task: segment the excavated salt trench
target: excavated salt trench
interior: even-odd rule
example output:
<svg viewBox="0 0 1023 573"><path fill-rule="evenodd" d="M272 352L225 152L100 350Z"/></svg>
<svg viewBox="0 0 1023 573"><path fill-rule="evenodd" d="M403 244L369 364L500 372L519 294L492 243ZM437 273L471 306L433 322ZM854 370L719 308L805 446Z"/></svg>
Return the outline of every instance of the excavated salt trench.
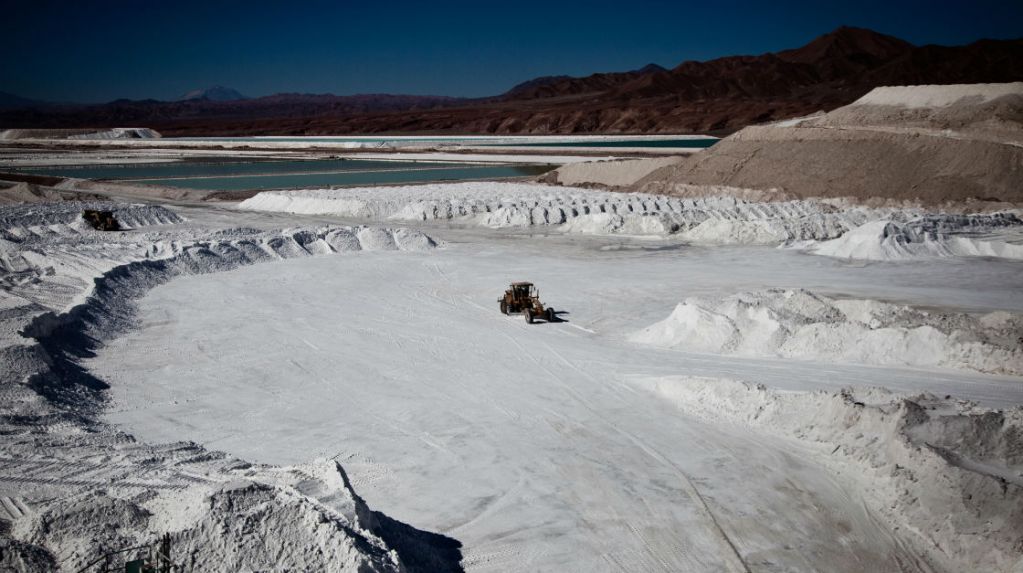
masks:
<svg viewBox="0 0 1023 573"><path fill-rule="evenodd" d="M216 272L264 261L366 250L422 250L434 247L432 239L415 231L360 227L327 227L269 232L242 229L192 233L191 241L176 232L98 233L79 223L82 205L66 204L5 209L2 267L5 301L0 320L5 337L0 352L4 442L5 469L0 472L0 483L20 482L24 497L4 497L0 519L13 524L13 537L0 536L0 563L25 571L48 571L60 567L77 570L104 553L151 542L159 532L171 532L176 563L188 569L215 563L227 570L261 569L269 565L333 571L405 571L402 559L433 564L438 571L457 565L460 555L452 539L438 546L421 540L424 533L370 510L351 488L345 473L335 462L323 461L286 468L255 466L193 444L144 445L95 419L104 406L104 383L80 368L78 362L106 341L131 328L135 301L155 286L181 275ZM181 218L165 208L97 203L85 208L111 208L126 228L182 222Z"/></svg>

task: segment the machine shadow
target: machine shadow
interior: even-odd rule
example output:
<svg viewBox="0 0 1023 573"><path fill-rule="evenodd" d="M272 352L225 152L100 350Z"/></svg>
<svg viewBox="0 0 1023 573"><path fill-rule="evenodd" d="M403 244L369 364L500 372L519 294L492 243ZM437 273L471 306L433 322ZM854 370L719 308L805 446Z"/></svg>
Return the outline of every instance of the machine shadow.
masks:
<svg viewBox="0 0 1023 573"><path fill-rule="evenodd" d="M563 315L568 315L572 314L568 311L560 310L556 310L554 313L554 320L550 322L559 323L563 323L561 322L567 323L571 321L563 317Z"/></svg>
<svg viewBox="0 0 1023 573"><path fill-rule="evenodd" d="M397 552L406 570L411 573L465 573L461 564L462 556L462 542L440 534L420 530L400 521L393 519L378 511L371 511L378 525L375 533Z"/></svg>
<svg viewBox="0 0 1023 573"><path fill-rule="evenodd" d="M366 520L371 526L372 532L383 540L388 547L396 551L408 573L465 573L462 564L462 542L447 536L418 529L410 525L392 518L379 511L369 510L370 519ZM368 508L365 502L354 490L347 474L341 465L336 463L337 469L345 485L354 497L357 507Z"/></svg>

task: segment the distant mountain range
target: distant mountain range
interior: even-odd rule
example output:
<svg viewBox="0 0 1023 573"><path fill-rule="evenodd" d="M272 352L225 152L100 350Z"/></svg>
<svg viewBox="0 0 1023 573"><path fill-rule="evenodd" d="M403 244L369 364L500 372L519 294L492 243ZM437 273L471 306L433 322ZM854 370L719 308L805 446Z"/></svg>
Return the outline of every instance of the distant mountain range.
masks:
<svg viewBox="0 0 1023 573"><path fill-rule="evenodd" d="M602 73L594 74L585 78L575 78L567 75L545 76L526 81L515 86L501 96L504 100L523 99L531 99L564 95L572 95L589 93L615 86L624 80L633 79L655 73L669 71L661 66L651 63L637 70L619 73Z"/></svg>
<svg viewBox="0 0 1023 573"><path fill-rule="evenodd" d="M395 132L531 134L560 133L727 133L746 125L803 115L848 104L879 85L974 83L1023 81L1023 40L981 40L963 47L915 46L900 39L864 29L841 27L799 48L754 56L731 56L703 62L687 61L670 70L653 64L628 72L599 73L584 77L548 76L526 81L497 96L475 99L375 94L349 96L285 94L249 99L223 86L188 93L181 101L169 102L123 100L95 106L56 106L0 111L0 127L97 127L138 125L155 128L166 135L310 135Z"/></svg>
<svg viewBox="0 0 1023 573"><path fill-rule="evenodd" d="M236 90L221 86L212 86L214 87L193 90L186 93L179 97L177 101L235 101L248 99Z"/></svg>
<svg viewBox="0 0 1023 573"><path fill-rule="evenodd" d="M0 110L19 109L49 105L44 102L29 99L5 92L0 92Z"/></svg>

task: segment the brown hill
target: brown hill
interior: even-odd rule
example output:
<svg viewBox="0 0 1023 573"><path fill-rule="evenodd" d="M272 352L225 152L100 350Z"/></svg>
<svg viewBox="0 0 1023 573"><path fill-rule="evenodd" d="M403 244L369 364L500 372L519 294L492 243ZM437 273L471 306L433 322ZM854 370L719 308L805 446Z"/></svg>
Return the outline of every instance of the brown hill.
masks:
<svg viewBox="0 0 1023 573"><path fill-rule="evenodd" d="M888 61L912 50L913 45L901 39L864 29L843 26L830 33L820 37L800 48L778 52L778 57L789 62L808 64L820 67L832 77L840 77Z"/></svg>
<svg viewBox="0 0 1023 573"><path fill-rule="evenodd" d="M265 122L268 126L282 120L297 119L299 124L316 117L350 117L366 114L396 111L419 111L464 104L465 99L442 96L427 96L376 94L341 96L329 94L309 94L285 93L251 99L222 101L203 99L195 99L166 102L151 100L118 100L106 104L89 106L69 105L38 107L0 113L0 126L11 128L98 128L128 125L154 125L169 126L172 135L181 135L183 130L187 133L191 126L206 122L235 124L243 127L253 122Z"/></svg>
<svg viewBox="0 0 1023 573"><path fill-rule="evenodd" d="M311 135L390 132L425 132L522 134L573 133L653 133L732 132L747 125L834 109L857 99L875 87L885 85L1007 82L1023 80L1023 40L984 40L962 47L928 46L916 47L900 39L863 29L842 27L799 48L755 56L733 56L703 62L687 61L668 71L655 65L629 72L595 74L581 78L555 76L526 81L500 96L474 100L408 96L300 96L293 94L235 102L121 102L84 108L0 112L0 125L7 127L102 127L116 125L148 125L167 135L245 135L300 134Z"/></svg>
<svg viewBox="0 0 1023 573"><path fill-rule="evenodd" d="M917 202L929 205L968 202L1002 208L1002 203L1023 204L1023 116L1023 82L994 84L928 85L877 88L855 102L818 117L772 125L746 127L706 151L652 171L634 184L630 190L674 195L707 194L707 186L723 186L760 192L778 198L847 197L859 200L888 200ZM579 174L584 165L569 175L592 182L600 173Z"/></svg>

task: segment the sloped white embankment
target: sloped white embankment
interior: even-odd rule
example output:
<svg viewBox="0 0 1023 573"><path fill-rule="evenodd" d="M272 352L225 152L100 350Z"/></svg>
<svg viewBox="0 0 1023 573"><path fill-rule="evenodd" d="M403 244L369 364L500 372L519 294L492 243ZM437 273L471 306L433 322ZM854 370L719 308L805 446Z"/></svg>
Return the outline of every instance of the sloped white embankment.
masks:
<svg viewBox="0 0 1023 573"><path fill-rule="evenodd" d="M755 203L728 197L682 198L632 193L621 193L532 184L469 182L454 184L262 192L240 204L239 208L249 210L327 215L377 220L423 221L442 220L497 228L543 226L557 227L568 232L603 234L667 235L677 233L694 242L714 244L772 244L792 240L820 240L833 238L882 214L892 215L892 210L882 211L859 207L839 208L813 201Z"/></svg>
<svg viewBox="0 0 1023 573"><path fill-rule="evenodd" d="M0 502L0 565L24 571L78 570L104 553L150 543L165 532L171 535L175 561L186 568L215 566L227 570L403 571L405 558L422 563L457 563L457 557L438 557L435 549L419 539L420 532L369 510L351 488L341 468L331 461L286 468L255 466L190 443L145 445L97 420L105 404L105 384L80 368L78 360L132 325L135 301L155 286L180 275L221 271L257 262L363 250L423 250L435 246L431 239L416 231L337 226L276 231L242 229L101 233L78 225L79 207L52 205L4 212L3 264L0 275L0 430L6 437L0 444ZM176 221L174 214L159 208L119 211L128 225Z"/></svg>
<svg viewBox="0 0 1023 573"><path fill-rule="evenodd" d="M716 378L675 377L636 380L638 384L665 397L685 413L715 423L734 424L797 440L810 447L821 461L862 494L865 502L926 547L937 549L930 554L946 570L1017 571L1023 566L1019 547L1023 516L1023 407L1002 411L989 411L966 403L939 399L925 394L912 396L894 394L882 389L847 390L840 392L780 392L761 385ZM907 570L931 570L918 564Z"/></svg>
<svg viewBox="0 0 1023 573"><path fill-rule="evenodd" d="M857 363L882 365L956 368L996 374L1023 375L1023 316L1001 312L991 313L978 317L960 313L931 312L872 300L848 300L834 299L803 290L771 290L737 294L718 299L689 298L678 304L668 318L631 335L629 339L634 342L695 352L751 356L774 356L826 362Z"/></svg>
<svg viewBox="0 0 1023 573"><path fill-rule="evenodd" d="M967 215L923 212L919 209L871 208L836 200L753 201L724 196L682 198L638 193L623 193L531 184L482 182L451 184L263 192L239 204L241 209L336 216L379 221L445 221L496 228L546 227L569 233L608 235L619 234L673 237L698 245L787 245L826 256L874 260L912 259L939 256L986 256L1023 259L1023 222L1015 212Z"/></svg>
<svg viewBox="0 0 1023 573"><path fill-rule="evenodd" d="M171 256L182 243L168 226L184 222L183 218L176 213L160 206L106 202L60 202L5 206L0 209L0 287L6 306L36 305L50 311L63 311L83 302L91 292L95 279L119 265L143 259L159 259ZM98 232L82 219L82 209L110 210L128 232ZM6 312L0 320L0 347L6 343L5 331L16 332L15 326L25 319L26 313Z"/></svg>
<svg viewBox="0 0 1023 573"><path fill-rule="evenodd" d="M397 572L405 570L399 556L375 531L380 529L372 513L345 481L340 466L327 461L287 468L256 467L212 453L192 444L177 444L177 456L167 459L157 447L148 451L122 437L122 448L83 447L85 453L100 456L118 470L145 475L140 484L118 480L103 489L70 487L67 498L44 506L41 511L16 520L13 533L20 541L3 557L13 563L27 555L37 555L37 562L16 568L20 571L76 570L105 552L153 543L162 532L170 533L173 561L185 570L208 569L211 563L222 571L313 570L340 573L370 571ZM52 475L45 478L58 483L72 476ZM153 469L150 465L168 463L173 470ZM124 455L124 445L133 446L130 454ZM42 546L50 553L31 551ZM190 474L197 475L190 484L186 479ZM58 464L69 460L46 460Z"/></svg>
<svg viewBox="0 0 1023 573"><path fill-rule="evenodd" d="M872 221L854 229L835 239L801 245L808 252L832 257L868 260L904 260L939 257L970 256L982 256L1023 260L1023 223L1016 214L1005 212L986 215L934 215L921 217L902 223L891 220Z"/></svg>
<svg viewBox="0 0 1023 573"><path fill-rule="evenodd" d="M11 240L19 240L31 237L47 237L77 234L92 230L82 217L83 211L87 209L111 211L121 226L125 229L182 223L185 219L176 213L160 206L99 201L89 202L67 201L63 202L14 205L4 206L0 211L0 238Z"/></svg>

